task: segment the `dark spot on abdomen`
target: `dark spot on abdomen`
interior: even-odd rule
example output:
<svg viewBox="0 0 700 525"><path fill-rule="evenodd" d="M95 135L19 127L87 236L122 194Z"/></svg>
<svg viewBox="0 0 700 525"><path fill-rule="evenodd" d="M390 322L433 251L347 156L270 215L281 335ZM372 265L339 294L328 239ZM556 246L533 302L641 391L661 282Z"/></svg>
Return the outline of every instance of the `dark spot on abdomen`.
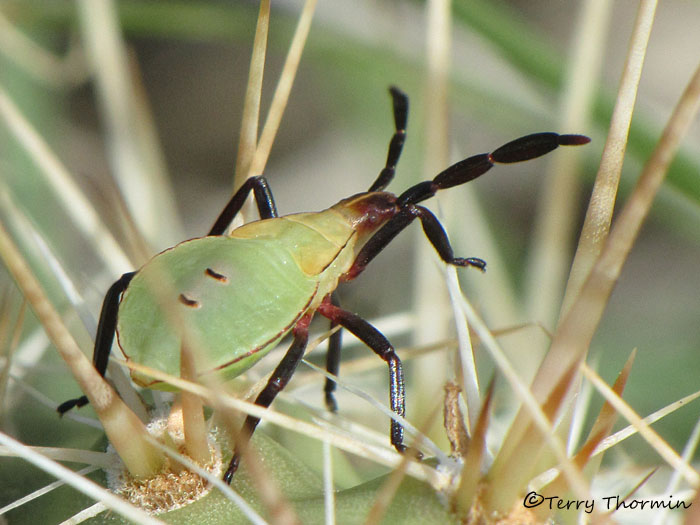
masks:
<svg viewBox="0 0 700 525"><path fill-rule="evenodd" d="M184 305L193 308L198 308L201 306L199 302L199 301L192 299L189 298L183 294L180 294L178 298L179 301Z"/></svg>
<svg viewBox="0 0 700 525"><path fill-rule="evenodd" d="M228 283L229 280L227 276L224 275L217 272L210 268L208 268L204 271L206 275L223 283Z"/></svg>

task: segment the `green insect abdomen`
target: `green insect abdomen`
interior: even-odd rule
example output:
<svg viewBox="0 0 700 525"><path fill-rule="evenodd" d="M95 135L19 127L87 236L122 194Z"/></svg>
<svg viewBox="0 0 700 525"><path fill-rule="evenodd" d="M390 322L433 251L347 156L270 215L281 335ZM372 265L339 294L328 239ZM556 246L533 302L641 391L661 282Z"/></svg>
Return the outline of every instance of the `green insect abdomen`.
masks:
<svg viewBox="0 0 700 525"><path fill-rule="evenodd" d="M301 271L289 251L268 240L221 237L206 237L185 242L156 256L137 273L124 294L119 308L118 335L119 345L126 358L175 376L180 377L180 355L183 340L193 350L198 376L214 372L223 380L231 379L248 369L273 348L307 310L316 293L318 282ZM133 380L143 386L169 390L174 388L132 371Z"/></svg>

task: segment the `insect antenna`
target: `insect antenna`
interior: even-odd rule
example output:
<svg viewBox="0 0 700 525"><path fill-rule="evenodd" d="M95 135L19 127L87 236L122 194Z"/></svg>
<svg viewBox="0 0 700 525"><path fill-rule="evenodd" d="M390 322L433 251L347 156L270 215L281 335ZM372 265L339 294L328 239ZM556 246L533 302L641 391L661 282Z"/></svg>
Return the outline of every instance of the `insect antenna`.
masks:
<svg viewBox="0 0 700 525"><path fill-rule="evenodd" d="M391 86L389 89L393 102L393 110L395 125L395 132L390 142L385 166L382 170L377 178L367 192L381 191L389 184L394 177L396 166L400 157L405 139L408 114L408 96L395 86Z"/></svg>
<svg viewBox="0 0 700 525"><path fill-rule="evenodd" d="M432 180L419 183L409 188L398 197L397 204L402 207L417 203L432 197L437 191L466 183L484 174L497 164L506 164L530 160L546 154L561 146L573 146L582 145L590 142L590 138L582 135L561 135L551 132L542 132L521 137L502 146L490 153L479 154L460 161L445 169Z"/></svg>

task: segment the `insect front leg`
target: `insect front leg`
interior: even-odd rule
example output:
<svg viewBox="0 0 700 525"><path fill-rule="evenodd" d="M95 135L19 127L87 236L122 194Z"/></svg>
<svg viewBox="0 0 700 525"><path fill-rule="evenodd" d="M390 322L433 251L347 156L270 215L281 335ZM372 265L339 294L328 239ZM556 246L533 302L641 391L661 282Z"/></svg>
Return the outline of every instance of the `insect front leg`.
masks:
<svg viewBox="0 0 700 525"><path fill-rule="evenodd" d="M306 314L296 325L293 330L294 340L287 352L272 374L265 387L256 398L255 404L264 407L268 407L280 391L287 385L303 356L308 342L308 327L311 320L312 314ZM250 438L259 422L259 418L249 415L246 419L236 444L234 454L222 479L227 483L230 484L239 465L242 451L247 445Z"/></svg>
<svg viewBox="0 0 700 525"><path fill-rule="evenodd" d="M278 217L275 202L267 181L262 175L248 178L230 200L225 207L207 235L223 235L229 227L231 223L244 204L250 192L253 191L260 216L263 219L274 218Z"/></svg>
<svg viewBox="0 0 700 525"><path fill-rule="evenodd" d="M110 287L104 298L99 320L97 330L93 355L93 364L101 376L105 376L106 371L116 329L118 311L120 296L126 289L134 276L137 272L130 272L125 274ZM86 395L81 397L65 401L57 407L57 411L62 415L74 407L80 408L88 403Z"/></svg>
<svg viewBox="0 0 700 525"><path fill-rule="evenodd" d="M427 209L417 205L408 204L385 224L380 230L371 237L359 252L351 268L344 276L345 280L351 280L358 276L365 268L397 235L417 218L421 220L422 227L427 237L445 263L457 266L471 266L484 270L486 266L486 262L478 258L464 258L454 257L453 251L446 234L436 217Z"/></svg>
<svg viewBox="0 0 700 525"><path fill-rule="evenodd" d="M318 308L319 313L350 331L386 362L389 368L390 384L390 403L392 411L401 417L405 416L405 392L403 370L402 364L392 345L385 336L369 323L355 314L342 309L332 304L329 300L325 300ZM392 419L390 437L392 445L400 452L405 452L406 447L403 443L404 429L399 423Z"/></svg>

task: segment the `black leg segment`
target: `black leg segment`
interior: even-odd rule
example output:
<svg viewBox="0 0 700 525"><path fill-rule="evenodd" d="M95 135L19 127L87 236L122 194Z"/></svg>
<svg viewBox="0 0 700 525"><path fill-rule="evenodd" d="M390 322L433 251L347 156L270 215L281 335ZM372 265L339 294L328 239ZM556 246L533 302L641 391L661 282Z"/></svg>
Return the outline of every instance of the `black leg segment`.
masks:
<svg viewBox="0 0 700 525"><path fill-rule="evenodd" d="M328 350L326 358L326 369L328 373L337 377L339 373L339 369L341 353L342 339L342 329L339 329L330 336L328 344ZM337 403L335 399L334 393L336 389L336 382L330 378L326 378L324 387L325 403L328 410L332 412L337 412ZM330 295L330 302L336 307L340 306L336 291ZM339 325L337 322L331 320L331 329Z"/></svg>
<svg viewBox="0 0 700 525"><path fill-rule="evenodd" d="M293 331L294 341L283 358L274 371L265 387L256 398L255 403L260 406L268 407L280 391L287 385L303 356L308 342L308 328L311 318L311 314L307 314L298 322ZM248 416L238 437L234 454L224 475L223 479L226 483L230 484L240 463L241 452L245 447L259 422L259 418L252 416Z"/></svg>
<svg viewBox="0 0 700 525"><path fill-rule="evenodd" d="M112 345L116 329L118 309L121 295L126 289L136 272L130 272L125 274L110 287L104 298L101 312L98 324L93 355L93 364L101 376L105 376ZM61 416L74 407L80 408L88 403L86 395L82 397L69 400L58 406L57 410Z"/></svg>
<svg viewBox="0 0 700 525"><path fill-rule="evenodd" d="M405 140L408 114L408 96L396 87L392 86L389 90L392 97L395 126L395 132L390 142L386 163L378 177L369 189L368 192L380 191L386 187L394 177L396 166L400 157Z"/></svg>
<svg viewBox="0 0 700 525"><path fill-rule="evenodd" d="M422 227L427 237L445 263L459 267L472 266L484 271L487 264L482 259L470 257L466 258L455 257L447 235L444 229L434 214L427 209L421 206L415 206L412 212L420 218Z"/></svg>
<svg viewBox="0 0 700 525"><path fill-rule="evenodd" d="M266 179L262 176L249 177L230 200L223 210L208 234L209 236L216 235L223 235L245 202L252 189L261 219L274 218L278 216L274 199Z"/></svg>
<svg viewBox="0 0 700 525"><path fill-rule="evenodd" d="M362 272L372 259L378 255L392 240L416 218L420 219L424 232L442 259L445 263L461 267L472 266L485 271L486 263L480 258L462 258L454 257L453 251L448 238L442 226L436 217L424 207L407 204L375 234L370 238L358 254L353 265L346 275L347 280L353 279Z"/></svg>
<svg viewBox="0 0 700 525"><path fill-rule="evenodd" d="M325 301L318 307L318 312L348 330L361 340L387 363L389 369L390 383L390 404L393 412L403 417L405 413L405 394L403 368L400 360L393 347L383 334L366 321L355 314L344 310L334 305L329 301ZM392 419L391 424L391 443L399 452L403 452L407 449L403 442L404 430L402 426Z"/></svg>

